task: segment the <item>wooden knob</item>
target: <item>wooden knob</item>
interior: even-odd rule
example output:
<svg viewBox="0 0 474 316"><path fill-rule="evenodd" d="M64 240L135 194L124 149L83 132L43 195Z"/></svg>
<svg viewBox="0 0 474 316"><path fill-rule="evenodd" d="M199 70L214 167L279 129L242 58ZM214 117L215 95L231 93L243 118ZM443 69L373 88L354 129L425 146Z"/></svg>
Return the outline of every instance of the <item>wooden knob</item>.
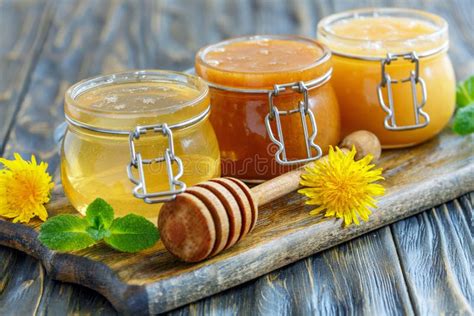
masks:
<svg viewBox="0 0 474 316"><path fill-rule="evenodd" d="M232 246L247 235L254 228L258 215L258 209L251 192L245 184L239 180L232 178L217 178L199 184L187 189L185 193L178 195L175 200L165 203L161 209L158 224L163 244L171 253L186 262L197 262L214 255Z"/></svg>
<svg viewBox="0 0 474 316"><path fill-rule="evenodd" d="M161 235L161 239L170 252L186 262L195 262L200 261L208 257L212 250L216 240L216 232L215 223L210 212L204 203L196 197L187 193L181 193L173 202L165 204L161 210L158 220L158 225Z"/></svg>
<svg viewBox="0 0 474 316"><path fill-rule="evenodd" d="M179 195L175 200L165 203L160 212L158 223L162 241L166 248L174 255L186 262L197 262L212 256L232 246L247 235L255 227L258 217L258 206L265 204L285 195L299 188L300 178L303 168L286 173L250 189L240 180L233 178L219 178L204 182L187 189L185 193ZM357 150L365 155L372 154L375 160L380 156L381 146L376 136L366 131L359 131L346 136L340 146L351 149L354 145ZM324 157L320 159L328 159Z"/></svg>
<svg viewBox="0 0 474 316"><path fill-rule="evenodd" d="M210 212L214 222L216 231L216 238L214 246L209 256L213 256L228 247L229 236L234 234L235 228L235 224L232 220L232 226L227 213L225 207L216 195L201 187L195 186L188 189L186 193L193 195L202 201Z"/></svg>

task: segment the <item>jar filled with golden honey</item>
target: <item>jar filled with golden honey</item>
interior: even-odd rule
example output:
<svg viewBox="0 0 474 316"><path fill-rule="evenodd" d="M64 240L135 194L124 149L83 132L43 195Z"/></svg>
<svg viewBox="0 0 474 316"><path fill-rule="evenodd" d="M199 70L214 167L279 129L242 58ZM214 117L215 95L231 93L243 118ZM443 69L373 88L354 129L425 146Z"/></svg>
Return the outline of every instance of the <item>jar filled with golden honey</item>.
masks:
<svg viewBox="0 0 474 316"><path fill-rule="evenodd" d="M311 39L295 36L267 36L258 36L235 38L202 48L196 55L195 65L196 73L207 82L210 87L211 105L212 109L211 120L218 138L221 151L223 175L233 176L248 181L269 179L304 163L318 158L327 150L329 145L336 145L340 138L339 108L334 92L329 81L332 73L331 54L326 47Z"/></svg>
<svg viewBox="0 0 474 316"><path fill-rule="evenodd" d="M381 9L366 9L344 12L324 18L318 25L318 39L332 49L334 70L332 82L336 92L341 110L341 122L343 135L362 129L369 130L378 136L384 148L394 148L414 145L429 139L441 131L448 122L453 112L455 103L455 80L453 68L447 54L448 44L448 27L446 21L438 16L417 10L385 8Z"/></svg>
<svg viewBox="0 0 474 316"><path fill-rule="evenodd" d="M88 204L98 197L105 199L115 210L116 216L122 216L128 213L134 213L153 219L157 217L160 206L154 204L172 199L189 185L220 176L220 157L218 144L213 128L209 121L210 106L207 85L198 77L176 72L143 70L96 77L75 84L65 94L65 114L68 127L63 141L61 155L61 175L65 193L74 207L83 214Z"/></svg>

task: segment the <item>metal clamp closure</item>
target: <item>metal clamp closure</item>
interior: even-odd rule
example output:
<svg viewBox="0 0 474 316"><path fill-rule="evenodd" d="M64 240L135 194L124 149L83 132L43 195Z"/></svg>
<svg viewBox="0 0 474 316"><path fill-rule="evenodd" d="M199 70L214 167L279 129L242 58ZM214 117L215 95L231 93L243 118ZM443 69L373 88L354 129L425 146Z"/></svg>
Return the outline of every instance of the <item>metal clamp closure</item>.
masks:
<svg viewBox="0 0 474 316"><path fill-rule="evenodd" d="M320 147L314 143L317 133L317 127L314 115L309 108L308 93L308 88L303 81L295 83L275 85L273 90L268 92L269 113L266 115L265 120L266 129L271 141L279 147L275 154L275 158L278 163L284 165L290 165L309 162L317 159L321 157L322 151ZM280 117L280 115L289 115L299 113L303 129L306 148L307 158L288 161L286 151ZM292 110L282 111L278 110L274 103L274 98L287 89L291 89L303 95L303 100L298 101L298 107ZM278 137L275 136L271 127L271 121L275 121L276 128ZM309 135L306 117L309 118L312 133ZM312 149L316 150L316 156L312 156Z"/></svg>
<svg viewBox="0 0 474 316"><path fill-rule="evenodd" d="M278 163L284 165L290 165L308 162L321 158L322 152L320 147L313 142L317 134L317 128L314 115L309 108L308 91L321 86L328 82L332 74L332 67L321 76L306 82L301 81L297 82L281 84L276 84L273 89L246 89L224 86L208 82L209 86L214 89L239 93L256 94L268 94L269 112L265 118L265 123L268 135L271 141L279 147L275 154L275 158ZM284 142L281 123L280 119L280 115L289 115L299 113L301 117L306 146L307 158L288 161ZM303 100L298 102L298 108L286 111L279 111L274 104L274 98L287 89L290 89L303 95ZM273 120L275 121L278 137L275 137L270 124ZM309 119L312 133L308 135L308 128L306 120L307 115ZM312 156L312 149L315 149L317 153L316 156ZM327 54L327 59L331 54Z"/></svg>
<svg viewBox="0 0 474 316"><path fill-rule="evenodd" d="M129 133L129 141L131 160L127 168L127 174L130 181L136 185L133 190L133 194L136 198L143 199L147 204L160 203L172 200L179 194L184 192L186 188L186 184L178 179L183 175L183 165L181 159L175 155L174 149L173 136L171 129L167 124L157 124L159 125L139 126ZM148 132L159 133L168 138L168 146L165 150L163 156L151 159L143 159L141 153L136 152L135 141ZM156 163L162 163L165 162L168 179L169 190L165 191L149 193L146 184L144 170L144 165L150 165ZM176 163L178 170L177 175L173 174L172 163ZM138 169L138 180L133 174L132 169Z"/></svg>
<svg viewBox="0 0 474 316"><path fill-rule="evenodd" d="M419 58L415 52L412 52L408 54L387 54L387 57L381 61L381 81L377 88L377 92L379 103L382 108L387 114L384 120L384 125L387 130L398 131L411 130L425 127L429 124L430 118L428 114L421 109L425 105L427 98L426 86L424 80L419 75ZM397 125L395 116L392 84L404 83L410 81L412 98L412 102L415 118L415 124L402 126ZM414 65L414 69L410 73L408 77L401 79L392 79L387 72L387 66L400 58L406 60L410 60ZM383 88L387 88L388 106L385 102L383 95ZM421 102L418 101L417 84L419 84L421 88ZM424 118L420 121L420 116Z"/></svg>

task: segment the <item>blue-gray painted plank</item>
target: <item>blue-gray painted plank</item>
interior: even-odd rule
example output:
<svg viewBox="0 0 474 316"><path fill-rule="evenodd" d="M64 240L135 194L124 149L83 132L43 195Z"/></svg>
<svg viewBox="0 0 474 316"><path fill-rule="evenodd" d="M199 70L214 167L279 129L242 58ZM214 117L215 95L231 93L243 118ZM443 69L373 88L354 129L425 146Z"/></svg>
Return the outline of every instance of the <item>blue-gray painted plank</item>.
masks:
<svg viewBox="0 0 474 316"><path fill-rule="evenodd" d="M473 235L468 227L472 227L472 207L466 195L453 201L435 208L429 211L392 225L392 230L396 243L401 264L403 268L410 295L415 311L422 315L445 314L474 314L474 284L472 278L474 274L472 262L474 255Z"/></svg>

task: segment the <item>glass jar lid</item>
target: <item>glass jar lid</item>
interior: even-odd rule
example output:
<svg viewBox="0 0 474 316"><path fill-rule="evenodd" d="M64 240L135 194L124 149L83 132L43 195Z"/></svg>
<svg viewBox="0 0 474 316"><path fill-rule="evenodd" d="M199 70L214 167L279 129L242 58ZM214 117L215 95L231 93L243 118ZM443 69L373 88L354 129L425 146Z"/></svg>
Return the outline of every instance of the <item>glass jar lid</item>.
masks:
<svg viewBox="0 0 474 316"><path fill-rule="evenodd" d="M208 88L205 82L196 76L178 72L150 70L139 70L96 77L84 80L74 85L67 90L65 97L65 114L68 121L77 123L77 125L89 127L97 129L128 132L138 126L154 125L166 123L169 125L185 123L205 114L209 109Z"/></svg>
<svg viewBox="0 0 474 316"><path fill-rule="evenodd" d="M415 51L419 57L429 56L448 49L448 23L442 18L433 14L418 10L394 8L368 8L343 12L326 17L319 22L317 30L318 39L331 48L334 55L367 59L374 59L379 60L389 54L405 54Z"/></svg>

